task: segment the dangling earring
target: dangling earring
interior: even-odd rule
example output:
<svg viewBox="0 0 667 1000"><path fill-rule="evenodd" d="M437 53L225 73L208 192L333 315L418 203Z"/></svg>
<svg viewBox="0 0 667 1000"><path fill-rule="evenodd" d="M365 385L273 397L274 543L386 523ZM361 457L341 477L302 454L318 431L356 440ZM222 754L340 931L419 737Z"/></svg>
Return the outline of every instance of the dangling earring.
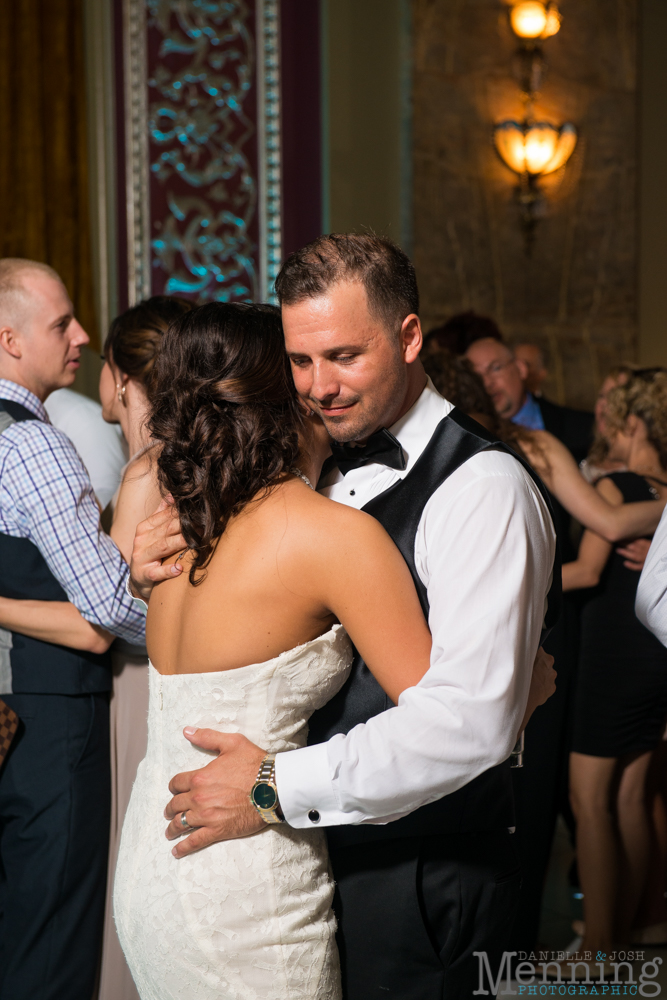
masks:
<svg viewBox="0 0 667 1000"><path fill-rule="evenodd" d="M118 401L125 406L127 405L125 397L126 387L125 385L120 386L120 383L117 383L117 391L118 389L117 395Z"/></svg>

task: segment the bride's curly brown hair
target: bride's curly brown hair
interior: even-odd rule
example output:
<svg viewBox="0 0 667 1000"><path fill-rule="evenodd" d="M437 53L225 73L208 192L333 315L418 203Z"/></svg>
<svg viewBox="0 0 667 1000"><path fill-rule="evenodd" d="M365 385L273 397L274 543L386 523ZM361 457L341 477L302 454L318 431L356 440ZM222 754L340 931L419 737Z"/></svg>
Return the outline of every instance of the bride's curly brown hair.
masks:
<svg viewBox="0 0 667 1000"><path fill-rule="evenodd" d="M173 323L163 338L150 385L151 416L149 426L153 438L162 444L158 461L158 478L163 493L172 495L188 548L195 553L188 577L193 585L203 582L206 568L230 518L240 513L251 500L264 496L292 468L299 454L298 428L301 420L283 337L279 309L266 305L210 303L196 308Z"/></svg>

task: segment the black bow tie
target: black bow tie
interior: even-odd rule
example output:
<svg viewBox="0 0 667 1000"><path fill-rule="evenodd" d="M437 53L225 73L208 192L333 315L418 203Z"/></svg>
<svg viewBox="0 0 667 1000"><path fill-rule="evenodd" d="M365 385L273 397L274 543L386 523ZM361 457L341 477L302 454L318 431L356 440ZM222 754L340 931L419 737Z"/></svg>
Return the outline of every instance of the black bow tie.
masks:
<svg viewBox="0 0 667 1000"><path fill-rule="evenodd" d="M372 434L365 445L357 446L332 441L332 457L340 471L344 476L351 470L368 463L378 463L397 470L405 470L407 463L403 450L399 442L385 427Z"/></svg>

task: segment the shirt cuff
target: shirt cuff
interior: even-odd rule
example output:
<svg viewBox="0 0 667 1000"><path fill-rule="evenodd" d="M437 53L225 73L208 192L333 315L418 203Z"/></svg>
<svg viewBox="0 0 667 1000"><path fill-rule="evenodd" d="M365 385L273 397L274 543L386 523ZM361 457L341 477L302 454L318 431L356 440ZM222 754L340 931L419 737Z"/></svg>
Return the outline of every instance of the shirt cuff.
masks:
<svg viewBox="0 0 667 1000"><path fill-rule="evenodd" d="M296 750L278 753L276 757L275 778L281 808L288 824L295 828L309 828L333 825L349 822L342 814L333 788L328 757L327 742Z"/></svg>
<svg viewBox="0 0 667 1000"><path fill-rule="evenodd" d="M146 617L148 608L147 603L143 601L143 599L135 597L131 590L131 578L129 572L126 579L125 588L126 592L132 600L135 606L145 618Z"/></svg>

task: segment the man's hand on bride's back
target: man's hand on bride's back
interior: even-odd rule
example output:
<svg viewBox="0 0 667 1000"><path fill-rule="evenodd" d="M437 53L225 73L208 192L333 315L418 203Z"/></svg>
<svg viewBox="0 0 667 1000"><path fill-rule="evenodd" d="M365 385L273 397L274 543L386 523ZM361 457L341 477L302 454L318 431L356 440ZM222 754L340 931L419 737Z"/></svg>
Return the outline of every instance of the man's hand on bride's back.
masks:
<svg viewBox="0 0 667 1000"><path fill-rule="evenodd" d="M131 582L133 593L148 602L154 584L180 575L183 567L179 564L164 564L163 561L186 547L186 543L180 531L180 525L173 505L164 499L155 513L138 525L135 536L130 567Z"/></svg>
<svg viewBox="0 0 667 1000"><path fill-rule="evenodd" d="M240 838L254 834L266 828L266 824L252 804L249 796L266 753L240 734L224 734L208 729L187 730L183 732L191 743L205 750L217 752L218 756L203 768L178 774L170 782L169 789L173 797L166 807L164 815L170 822L165 834L169 840L183 837L184 832L190 833L176 845L171 853L180 858L220 841ZM184 813L190 831L184 827L181 818Z"/></svg>

